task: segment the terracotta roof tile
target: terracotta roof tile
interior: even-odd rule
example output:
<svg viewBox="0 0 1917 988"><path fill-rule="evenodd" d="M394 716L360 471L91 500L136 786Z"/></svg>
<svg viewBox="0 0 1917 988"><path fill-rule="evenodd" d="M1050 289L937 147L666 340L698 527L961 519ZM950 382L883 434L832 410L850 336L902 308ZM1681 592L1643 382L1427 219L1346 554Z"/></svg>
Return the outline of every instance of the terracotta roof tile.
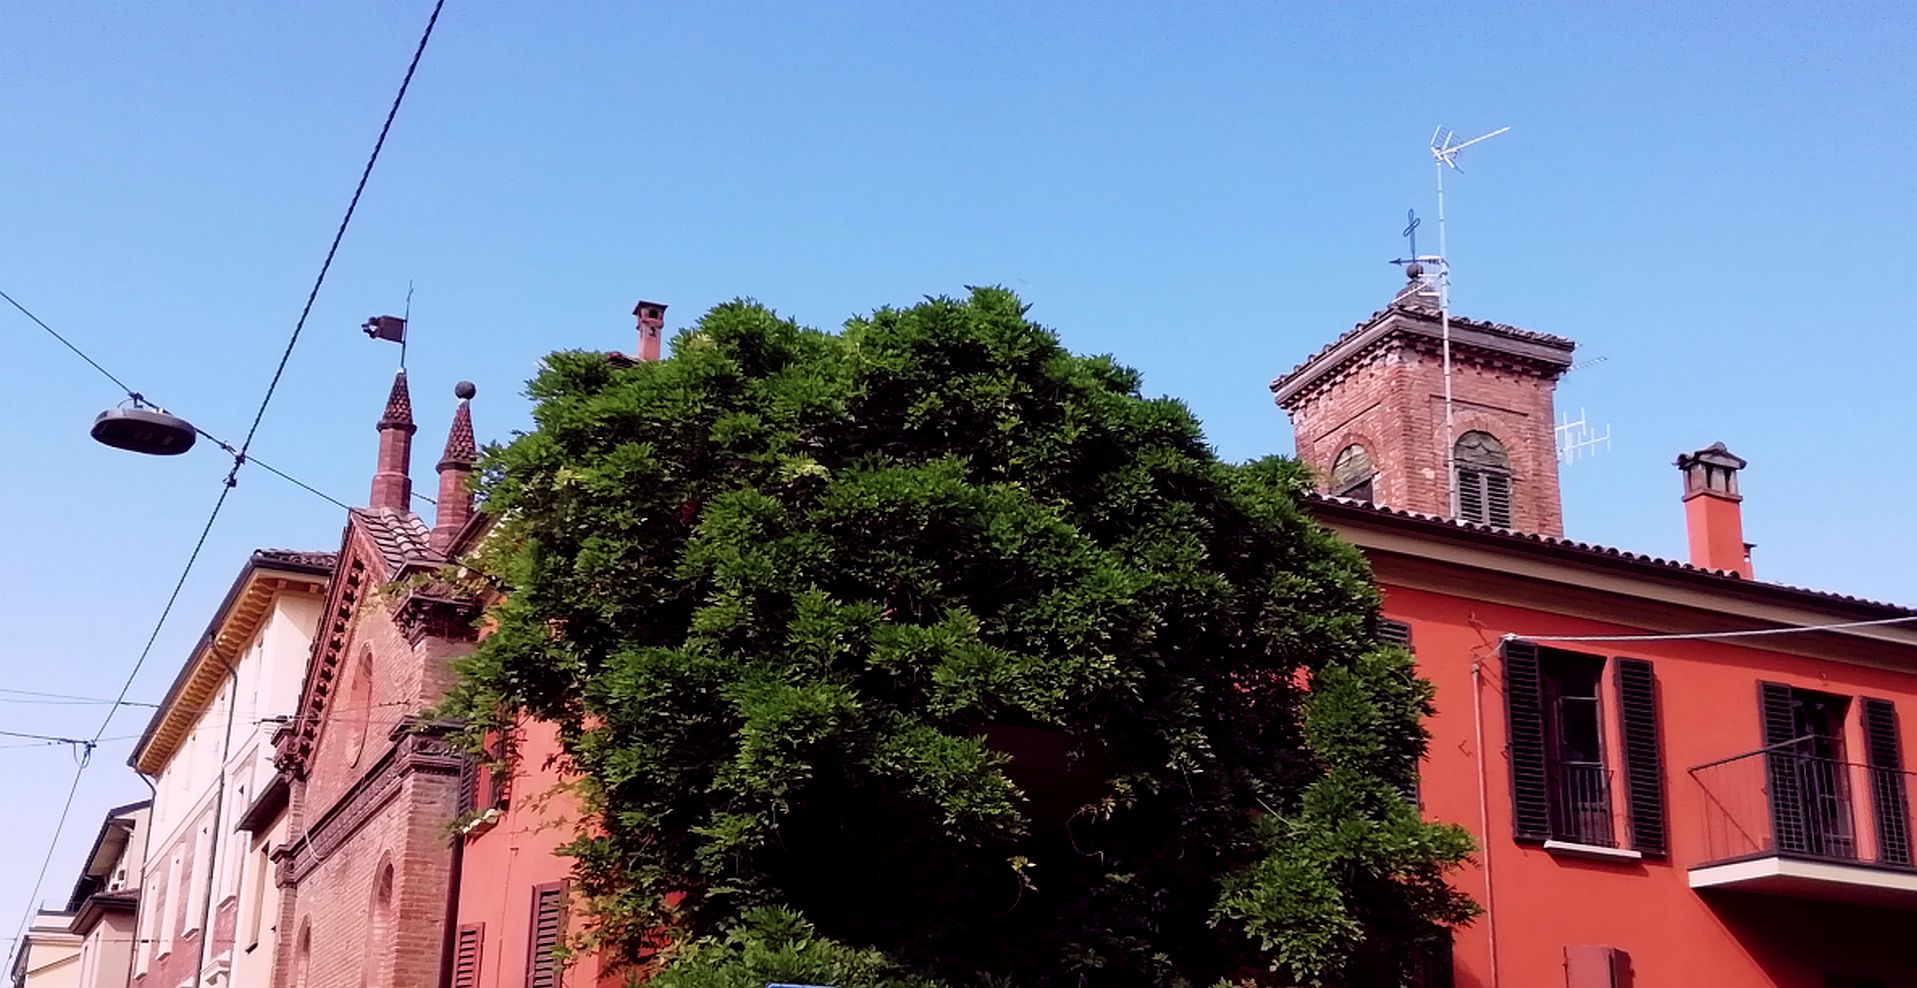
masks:
<svg viewBox="0 0 1917 988"><path fill-rule="evenodd" d="M1627 563L1646 568L1698 575L1725 581L1727 585L1757 587L1812 598L1823 603L1851 605L1915 615L1917 610L1903 605L1769 581L1747 580L1733 571L1708 568L1604 545L1545 535L1517 531L1312 492L1305 495L1307 501L1358 509L1377 516L1406 520L1429 526L1461 530L1507 542L1549 546Z"/></svg>
<svg viewBox="0 0 1917 988"><path fill-rule="evenodd" d="M1424 321L1434 319L1435 309L1402 296L1390 304L1376 311L1272 381L1274 390L1310 365L1326 356L1348 340L1369 329L1391 314L1401 314ZM1453 326L1499 335L1515 340L1568 350L1575 348L1575 341L1564 337L1524 329L1507 324L1464 317L1454 313L1449 318Z"/></svg>
<svg viewBox="0 0 1917 988"><path fill-rule="evenodd" d="M301 567L331 571L337 563L337 552L306 551L282 549L259 549L253 554L260 562L284 564Z"/></svg>
<svg viewBox="0 0 1917 988"><path fill-rule="evenodd" d="M390 575L396 575L408 565L435 565L445 561L429 547L430 531L416 515L387 508L353 508L352 512L379 550Z"/></svg>

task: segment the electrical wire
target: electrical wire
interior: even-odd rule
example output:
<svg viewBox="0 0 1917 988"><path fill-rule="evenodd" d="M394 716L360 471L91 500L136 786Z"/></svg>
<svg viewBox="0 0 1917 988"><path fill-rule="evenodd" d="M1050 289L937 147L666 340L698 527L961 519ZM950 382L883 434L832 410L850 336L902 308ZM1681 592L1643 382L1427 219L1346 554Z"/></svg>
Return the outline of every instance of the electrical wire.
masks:
<svg viewBox="0 0 1917 988"><path fill-rule="evenodd" d="M1638 642L1725 639L1839 630L1917 622L1917 614L1900 617L1804 626L1793 626L1711 632L1623 635L1582 635L1566 636L1508 633L1500 637L1504 641L1557 642Z"/></svg>
<svg viewBox="0 0 1917 988"><path fill-rule="evenodd" d="M80 750L74 775L37 877L30 890L30 899L14 939L25 933L35 909L39 890L57 847L81 780L103 735L148 657L208 539L209 534L248 459L250 449L358 205L446 1L437 0L375 142L299 316L242 442L235 451L222 442L221 447L230 451L234 461L220 493L146 643L120 689L104 721ZM29 317L138 402L145 402L142 397L30 312ZM6 299L23 312L27 311L8 295Z"/></svg>
<svg viewBox="0 0 1917 988"><path fill-rule="evenodd" d="M0 687L0 693L12 696L43 698L50 701L61 701L85 704L117 702L105 698L54 692L46 692L13 688ZM119 700L118 705L158 708L159 704L150 702ZM8 700L4 697L0 697L0 702L30 702L25 700Z"/></svg>

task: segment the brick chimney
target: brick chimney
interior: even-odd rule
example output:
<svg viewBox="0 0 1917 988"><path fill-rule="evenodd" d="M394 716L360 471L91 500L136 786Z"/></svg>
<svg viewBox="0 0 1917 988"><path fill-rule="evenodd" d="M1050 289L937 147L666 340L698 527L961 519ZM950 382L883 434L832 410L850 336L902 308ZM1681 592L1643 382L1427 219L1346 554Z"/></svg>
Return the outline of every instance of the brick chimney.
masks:
<svg viewBox="0 0 1917 988"><path fill-rule="evenodd" d="M467 486L476 462L477 454L469 407L471 398L476 394L476 387L470 381L459 381L454 390L459 401L442 456L437 466L439 484L435 522L428 542L433 550L442 555L447 554L458 534L470 520L474 507L473 495Z"/></svg>
<svg viewBox="0 0 1917 988"><path fill-rule="evenodd" d="M1746 579L1752 579L1751 544L1744 542L1737 474L1748 462L1730 452L1720 441L1700 450L1680 455L1675 462L1684 478L1684 495L1691 564L1699 567L1733 572Z"/></svg>
<svg viewBox="0 0 1917 988"><path fill-rule="evenodd" d="M403 512L409 511L412 487L410 476L410 449L412 436L416 433L405 370L397 371L382 417L376 426L379 435L377 468L372 483L369 505L374 508L388 508Z"/></svg>
<svg viewBox="0 0 1917 988"><path fill-rule="evenodd" d="M636 305L633 313L637 318L639 341L637 359L641 361L658 361L661 357L661 344L666 304L641 300Z"/></svg>

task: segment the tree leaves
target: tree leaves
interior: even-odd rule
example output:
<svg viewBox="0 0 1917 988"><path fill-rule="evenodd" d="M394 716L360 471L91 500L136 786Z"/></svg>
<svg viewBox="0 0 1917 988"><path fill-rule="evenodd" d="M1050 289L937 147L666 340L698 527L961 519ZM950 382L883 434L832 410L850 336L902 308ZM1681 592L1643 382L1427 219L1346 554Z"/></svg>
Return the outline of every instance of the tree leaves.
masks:
<svg viewBox="0 0 1917 988"><path fill-rule="evenodd" d="M559 723L588 813L603 825L574 842L575 874L610 949L634 952L668 934L679 945L661 977L679 988L727 988L773 977L859 988L974 984L1164 986L1257 976L1271 983L1354 984L1470 912L1442 878L1470 849L1460 832L1424 824L1398 794L1422 754L1430 694L1402 652L1373 647L1376 595L1360 556L1312 522L1296 499L1309 481L1297 464L1274 458L1239 466L1219 463L1181 402L1141 397L1139 375L1105 358L1069 355L1009 291L985 289L853 320L836 336L802 328L749 301L723 304L675 340L671 360L618 368L598 354L555 353L531 385L537 429L486 455L486 508L498 516L489 563L512 587L447 709L480 723L521 712Z"/></svg>

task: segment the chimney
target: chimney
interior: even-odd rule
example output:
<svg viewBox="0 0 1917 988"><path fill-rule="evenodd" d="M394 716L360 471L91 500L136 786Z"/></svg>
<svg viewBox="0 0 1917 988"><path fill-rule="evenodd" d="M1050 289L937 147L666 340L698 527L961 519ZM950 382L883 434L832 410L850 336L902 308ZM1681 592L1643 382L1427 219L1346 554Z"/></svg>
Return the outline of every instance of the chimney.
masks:
<svg viewBox="0 0 1917 988"><path fill-rule="evenodd" d="M661 357L661 342L666 304L641 300L635 305L634 314L637 318L639 341L637 359L641 361L658 361Z"/></svg>
<svg viewBox="0 0 1917 988"><path fill-rule="evenodd" d="M455 539L471 518L474 506L473 495L467 486L476 462L477 452L469 411L470 400L476 393L476 386L467 380L456 383L454 392L459 401L441 460L437 465L439 485L435 522L428 545L438 554L447 556Z"/></svg>
<svg viewBox="0 0 1917 988"><path fill-rule="evenodd" d="M377 469L373 478L369 505L374 508L388 508L402 512L410 511L411 487L410 472L410 449L412 437L415 431L405 370L397 371L382 417L377 426L379 436Z"/></svg>
<svg viewBox="0 0 1917 988"><path fill-rule="evenodd" d="M1721 442L1694 452L1680 455L1675 462L1684 477L1684 499L1692 565L1709 569L1731 571L1746 579L1754 578L1749 545L1744 542L1737 474L1748 462L1732 454Z"/></svg>

